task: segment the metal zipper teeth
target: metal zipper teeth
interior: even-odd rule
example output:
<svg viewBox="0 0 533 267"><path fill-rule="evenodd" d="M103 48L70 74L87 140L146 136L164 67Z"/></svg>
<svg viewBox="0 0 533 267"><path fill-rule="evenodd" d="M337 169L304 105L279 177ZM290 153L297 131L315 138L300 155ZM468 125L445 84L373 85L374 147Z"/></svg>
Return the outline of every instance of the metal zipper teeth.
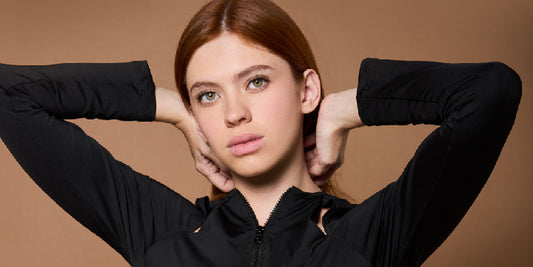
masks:
<svg viewBox="0 0 533 267"><path fill-rule="evenodd" d="M256 233L254 243L254 247L252 253L252 258L250 263L250 267L254 267L258 266L260 251L263 241L263 237L269 223L273 215L281 204L281 203L285 196L291 189L290 188L284 192L280 197L276 203L267 220L264 226L259 226L256 215L247 199L241 194L252 216L255 223L256 229Z"/></svg>

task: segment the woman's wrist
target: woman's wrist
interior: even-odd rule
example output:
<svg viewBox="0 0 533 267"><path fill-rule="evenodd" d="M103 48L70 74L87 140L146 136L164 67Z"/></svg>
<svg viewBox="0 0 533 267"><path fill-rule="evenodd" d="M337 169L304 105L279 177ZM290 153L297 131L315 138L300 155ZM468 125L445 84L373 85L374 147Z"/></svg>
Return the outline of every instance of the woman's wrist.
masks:
<svg viewBox="0 0 533 267"><path fill-rule="evenodd" d="M346 94L346 100L345 104L347 108L348 113L347 111L346 123L344 126L346 130L348 130L364 126L364 124L361 119L359 115L359 112L357 102L357 88L354 88L352 89L345 90Z"/></svg>
<svg viewBox="0 0 533 267"><path fill-rule="evenodd" d="M178 125L187 118L188 115L185 107L178 92L166 88L156 87L155 91L156 105L156 111L155 120L162 122L170 123L178 127Z"/></svg>
<svg viewBox="0 0 533 267"><path fill-rule="evenodd" d="M345 132L358 127L364 126L364 125L359 115L358 109L356 101L357 89L349 89L336 93L330 94L323 100L322 104L324 109L328 111L327 117L329 117L334 123L334 131L341 132Z"/></svg>

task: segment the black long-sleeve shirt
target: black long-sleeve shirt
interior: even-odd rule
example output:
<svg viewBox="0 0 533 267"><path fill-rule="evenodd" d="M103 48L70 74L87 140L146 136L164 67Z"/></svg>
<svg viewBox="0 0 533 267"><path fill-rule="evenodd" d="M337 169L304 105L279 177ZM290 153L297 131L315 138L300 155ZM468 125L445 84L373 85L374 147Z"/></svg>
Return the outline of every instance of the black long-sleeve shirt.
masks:
<svg viewBox="0 0 533 267"><path fill-rule="evenodd" d="M170 189L114 159L110 153L75 125L62 119L90 118L149 121L155 118L154 86L147 63L143 62L105 64L63 64L47 66L13 66L0 64L0 136L20 164L38 185L72 216L112 246L133 266L419 266L445 239L459 222L474 200L490 174L512 126L521 94L521 82L515 72L501 63L463 64L448 64L429 62L410 62L367 59L361 64L357 100L360 116L366 125L414 124L420 123L440 125L422 143L399 179L360 204L352 204L324 193L307 193L293 187L282 196L265 227L259 227L252 210L240 192L236 189L223 199L209 202L207 198L200 198L193 204ZM330 208L323 218L326 235L316 226L316 218L323 207Z"/></svg>

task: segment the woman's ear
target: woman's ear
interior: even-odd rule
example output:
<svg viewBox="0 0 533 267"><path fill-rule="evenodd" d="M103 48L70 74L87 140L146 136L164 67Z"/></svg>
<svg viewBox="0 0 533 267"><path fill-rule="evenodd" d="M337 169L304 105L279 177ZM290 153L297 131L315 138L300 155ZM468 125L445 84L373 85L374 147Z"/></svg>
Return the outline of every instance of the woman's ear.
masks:
<svg viewBox="0 0 533 267"><path fill-rule="evenodd" d="M321 96L321 85L319 76L314 69L306 69L303 74L303 86L301 94L302 108L302 113L305 114L312 113L310 112L314 111L320 102Z"/></svg>

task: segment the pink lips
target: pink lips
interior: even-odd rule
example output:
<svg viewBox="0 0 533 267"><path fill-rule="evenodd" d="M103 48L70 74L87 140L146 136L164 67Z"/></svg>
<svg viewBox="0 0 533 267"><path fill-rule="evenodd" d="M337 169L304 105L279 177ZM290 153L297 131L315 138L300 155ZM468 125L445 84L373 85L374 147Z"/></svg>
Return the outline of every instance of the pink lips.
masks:
<svg viewBox="0 0 533 267"><path fill-rule="evenodd" d="M261 146L263 142L263 136L256 134L245 133L233 137L228 143L227 146L232 154L236 156L240 156L252 153L258 150Z"/></svg>

